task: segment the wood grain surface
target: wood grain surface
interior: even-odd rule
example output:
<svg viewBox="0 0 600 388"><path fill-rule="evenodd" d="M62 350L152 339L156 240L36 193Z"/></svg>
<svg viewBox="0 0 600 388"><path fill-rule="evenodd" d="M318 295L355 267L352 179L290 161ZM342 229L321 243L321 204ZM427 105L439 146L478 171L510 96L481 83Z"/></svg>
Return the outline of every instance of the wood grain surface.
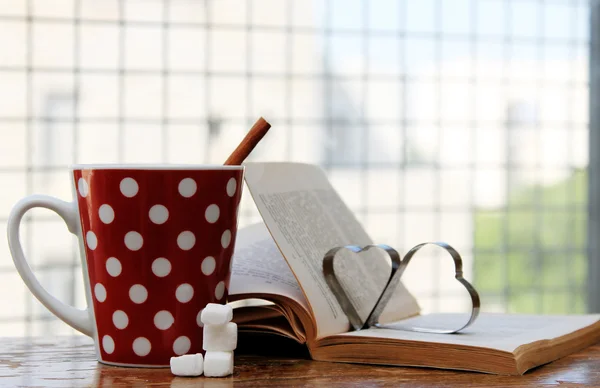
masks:
<svg viewBox="0 0 600 388"><path fill-rule="evenodd" d="M344 386L376 387L383 386L442 387L468 387L491 386L505 387L574 386L600 386L600 344L547 365L539 367L522 376L500 376L469 372L462 372L417 368L408 368L332 363L311 361L302 347L280 340L267 344L264 339L241 340L236 354L234 375L226 378L207 378L203 377L185 378L173 376L168 369L143 369L106 366L96 362L92 340L82 336L56 338L0 338L0 387L210 387L319 386L325 387Z"/></svg>

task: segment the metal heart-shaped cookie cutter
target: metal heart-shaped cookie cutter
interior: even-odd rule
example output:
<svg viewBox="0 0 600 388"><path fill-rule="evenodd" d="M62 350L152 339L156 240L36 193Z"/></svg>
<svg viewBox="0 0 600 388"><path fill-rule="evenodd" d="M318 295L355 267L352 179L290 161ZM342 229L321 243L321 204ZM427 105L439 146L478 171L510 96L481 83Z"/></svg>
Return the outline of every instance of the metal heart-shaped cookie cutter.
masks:
<svg viewBox="0 0 600 388"><path fill-rule="evenodd" d="M415 253L425 245L435 245L442 248L450 254L454 261L455 267L455 278L463 285L470 295L472 306L470 317L465 324L455 329L437 329L418 327L402 328L402 330L442 334L451 334L456 333L470 326L478 318L480 307L480 298L475 288L463 277L462 264L462 259L457 251L449 245L443 242L426 242L413 247L402 260L397 251L388 245L380 244L375 244L363 246L349 245L332 248L325 255L323 261L323 273L326 281L349 320L351 326L356 331L379 325L378 321L381 314L391 298L407 266ZM363 251L367 251L372 248L378 248L386 252L391 260L391 271L386 285L368 316L363 322L357 310L350 300L335 274L334 265L334 258L338 252L345 249L358 254Z"/></svg>

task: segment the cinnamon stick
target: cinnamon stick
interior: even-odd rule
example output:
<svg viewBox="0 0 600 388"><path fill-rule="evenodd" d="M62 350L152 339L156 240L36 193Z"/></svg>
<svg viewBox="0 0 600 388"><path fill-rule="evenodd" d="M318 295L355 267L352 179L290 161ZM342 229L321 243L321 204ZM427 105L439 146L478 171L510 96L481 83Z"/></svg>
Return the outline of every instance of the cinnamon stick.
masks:
<svg viewBox="0 0 600 388"><path fill-rule="evenodd" d="M271 126L264 118L260 117L256 122L242 141L224 163L226 165L241 165L255 147L265 135L267 133Z"/></svg>

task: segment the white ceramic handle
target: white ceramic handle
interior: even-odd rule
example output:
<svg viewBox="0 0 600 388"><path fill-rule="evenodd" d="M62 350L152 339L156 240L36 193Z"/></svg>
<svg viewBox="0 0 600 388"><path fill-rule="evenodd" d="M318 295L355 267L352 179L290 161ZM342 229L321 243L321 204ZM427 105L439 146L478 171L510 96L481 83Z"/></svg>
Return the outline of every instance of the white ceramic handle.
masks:
<svg viewBox="0 0 600 388"><path fill-rule="evenodd" d="M39 282L33 273L26 260L20 241L20 224L25 213L29 210L36 207L46 208L55 211L66 223L69 231L74 234L78 234L78 220L76 204L63 201L53 197L42 195L32 195L22 199L14 206L10 214L7 227L8 237L8 242L15 266L23 280L35 297L54 314L75 329L87 335L92 337L93 326L88 309L81 310L63 303L46 291Z"/></svg>

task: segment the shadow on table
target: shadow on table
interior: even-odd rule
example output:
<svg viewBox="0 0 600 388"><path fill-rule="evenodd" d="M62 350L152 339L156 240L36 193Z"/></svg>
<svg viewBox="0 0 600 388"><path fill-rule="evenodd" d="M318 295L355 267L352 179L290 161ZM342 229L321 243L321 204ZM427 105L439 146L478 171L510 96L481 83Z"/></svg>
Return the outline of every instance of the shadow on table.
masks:
<svg viewBox="0 0 600 388"><path fill-rule="evenodd" d="M244 332L240 331L238 334L238 344L235 353L237 355L251 355L273 357L284 358L311 359L307 346L299 343L294 340L278 335L255 332Z"/></svg>
<svg viewBox="0 0 600 388"><path fill-rule="evenodd" d="M139 388L151 386L178 388L192 387L207 388L224 388L233 387L234 383L233 376L218 378L207 378L202 376L194 377L177 377L172 375L169 368L138 368L120 367L98 364L95 373L93 386L102 388L115 387L126 387Z"/></svg>

